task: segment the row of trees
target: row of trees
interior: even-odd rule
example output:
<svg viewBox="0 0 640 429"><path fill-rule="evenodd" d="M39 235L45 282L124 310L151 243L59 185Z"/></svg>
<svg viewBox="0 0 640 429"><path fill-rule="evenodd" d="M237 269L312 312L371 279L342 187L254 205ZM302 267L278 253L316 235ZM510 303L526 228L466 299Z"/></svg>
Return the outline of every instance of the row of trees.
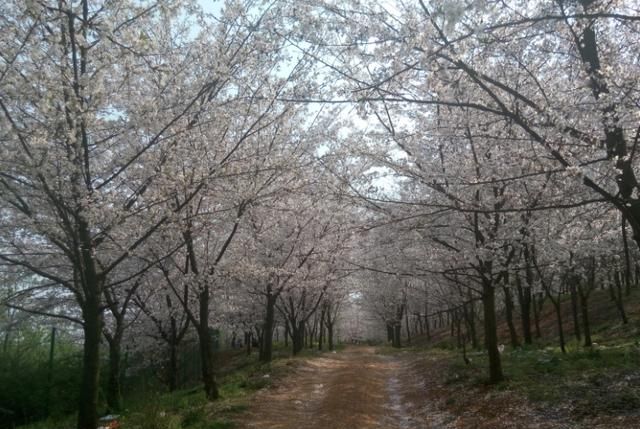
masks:
<svg viewBox="0 0 640 429"><path fill-rule="evenodd" d="M419 311L423 318L447 310L466 322L473 340L473 305L481 306L491 382L501 381L502 373L496 324L497 295L502 294L507 320L512 320L515 296L521 304L525 341L531 341L531 312L538 309L535 299L544 295L558 308L561 292L568 291L582 306L587 328L589 294L598 285L607 284L622 315L623 290L631 287L638 251L630 242L639 243L637 162L638 129L638 59L632 47L638 42L640 17L637 4L622 1L560 0L545 2L431 2L419 1L382 4L326 1L302 10L294 17L299 50L309 53L308 45L322 47L314 54L343 96L322 97L321 102L358 103L362 115L376 120L354 151L371 164L371 170L394 177L393 185L359 196L371 211L369 252L357 264L387 277L389 306L375 289L371 294L372 310L385 319L395 342L402 318ZM419 307L408 305L407 279L418 279Z"/></svg>
<svg viewBox="0 0 640 429"><path fill-rule="evenodd" d="M118 375L122 340L133 325L166 343L171 368L176 366L175 351L187 332L195 332L199 343L205 392L211 400L217 397L209 328L222 322L239 326L259 339L261 360L271 360L274 327L281 324L298 352L311 325L333 328L339 301L359 300L380 319L398 346L403 325L427 332L444 318L466 323L463 337L478 345L474 314L481 309L491 382L502 380L496 313L503 306L511 327L515 300L519 302L524 340L530 342L541 295L556 305L566 290L582 308L586 329L590 291L606 282L623 315L623 294L634 284L640 231L636 149L640 137L637 46L640 22L638 6L621 1L559 0L544 2L415 1L378 3L357 1L271 2L226 2L218 14L208 15L191 1L103 2L61 0L3 3L0 42L0 259L10 281L6 301L11 308L64 318L83 327L84 357L78 428L96 427L101 338L108 342L112 374ZM338 119L344 107L356 106L357 115ZM117 404L117 378L111 400Z"/></svg>
<svg viewBox="0 0 640 429"><path fill-rule="evenodd" d="M278 36L279 8L261 3L227 2L215 16L206 14L192 1L106 2L65 1L5 2L0 8L2 35L0 41L0 259L3 269L3 304L10 310L61 319L82 329L83 354L77 428L94 429L97 425L102 347L107 346L109 367L106 400L111 411L120 409L122 348L132 342L146 355L155 354L150 343L162 344L168 367L168 386L175 389L180 344L190 334L197 338L205 393L211 401L219 396L214 366L212 328L221 326L243 333L248 344L258 340L262 362L271 361L274 329L280 324L292 341L294 354L301 350L308 327L316 322L311 334L326 336L332 348L339 304L345 295L340 286L351 269L340 262L351 245L350 221L339 196L345 186L333 173L341 167L322 157L321 145L329 144L337 129L328 116L304 105L281 101L306 91L311 62L308 56L292 54L286 37ZM8 325L2 327L6 345L20 339Z"/></svg>

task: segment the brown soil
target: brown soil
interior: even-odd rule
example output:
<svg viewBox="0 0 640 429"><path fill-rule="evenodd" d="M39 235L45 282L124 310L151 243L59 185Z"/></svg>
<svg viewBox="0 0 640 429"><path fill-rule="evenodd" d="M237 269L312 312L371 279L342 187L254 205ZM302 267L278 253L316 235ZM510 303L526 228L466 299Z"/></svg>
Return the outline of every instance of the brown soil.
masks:
<svg viewBox="0 0 640 429"><path fill-rule="evenodd" d="M258 392L250 409L237 424L242 428L279 429L356 429L382 428L389 429L412 429L438 427L429 423L439 414L425 412L415 415L418 408L426 408L420 399L424 397L424 385L413 371L408 360L394 356L376 354L374 347L351 347L340 353L327 354L322 357L307 360L276 385Z"/></svg>

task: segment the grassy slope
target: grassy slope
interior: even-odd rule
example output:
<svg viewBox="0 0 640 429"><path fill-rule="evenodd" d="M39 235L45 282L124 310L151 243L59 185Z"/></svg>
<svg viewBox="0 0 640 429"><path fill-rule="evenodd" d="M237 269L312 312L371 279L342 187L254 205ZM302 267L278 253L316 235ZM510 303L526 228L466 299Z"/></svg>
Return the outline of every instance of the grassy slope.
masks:
<svg viewBox="0 0 640 429"><path fill-rule="evenodd" d="M607 292L598 290L593 292L590 305L594 346L586 349L575 339L569 299L562 302L565 337L568 342L568 353L562 354L558 345L556 317L552 306L549 302L545 303L541 317L542 337L534 340L534 345L512 349L508 345L502 355L505 382L493 387L486 386L487 358L481 350L468 352L471 362L468 366L462 360L460 352L452 350L453 341L450 337L450 330L446 328L435 332L431 343L422 337L414 339L413 346L415 351L429 357L433 365L444 365L443 377L435 382L440 384L446 397L445 405L456 414L476 405L481 411L483 404L477 405L479 397L493 393L504 392L524 398L542 412L564 420L579 421L588 418L631 418L640 424L640 290L635 290L625 301L629 324L623 325L615 307ZM506 322L501 321L499 328L500 339L505 345L510 343ZM516 314L516 327L520 333L519 318ZM484 406L492 407L488 400Z"/></svg>

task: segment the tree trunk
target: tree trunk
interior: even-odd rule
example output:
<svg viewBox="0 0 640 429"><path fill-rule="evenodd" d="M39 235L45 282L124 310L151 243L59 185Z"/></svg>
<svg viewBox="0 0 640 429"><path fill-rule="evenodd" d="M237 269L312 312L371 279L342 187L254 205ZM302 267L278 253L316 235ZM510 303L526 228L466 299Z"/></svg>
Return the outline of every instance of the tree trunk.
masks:
<svg viewBox="0 0 640 429"><path fill-rule="evenodd" d="M262 334L261 350L259 358L260 361L266 363L271 362L272 358L273 344L273 330L275 319L275 312L276 296L272 295L270 291L269 291L267 296L266 313Z"/></svg>
<svg viewBox="0 0 640 429"><path fill-rule="evenodd" d="M257 325L254 325L255 337L255 343L252 337L252 341L253 345L257 344L259 351L258 349L259 355L259 359L264 353L264 348L263 329L262 329L264 326L261 327L259 324L255 324Z"/></svg>
<svg viewBox="0 0 640 429"><path fill-rule="evenodd" d="M289 325L287 321L285 321L285 325L284 342L284 346L288 348L289 344L289 338L291 334Z"/></svg>
<svg viewBox="0 0 640 429"><path fill-rule="evenodd" d="M625 260L625 275L624 275L626 290L626 294L628 297L631 293L631 268L630 253L628 244L628 240L626 226L626 218L623 216L621 216L622 222L622 233L623 245Z"/></svg>
<svg viewBox="0 0 640 429"><path fill-rule="evenodd" d="M199 296L199 325L197 330L199 339L199 343L201 362L201 370L206 398L211 401L218 399L219 395L214 368L214 359L213 346L209 324L209 304L210 298L209 291L209 287L205 287Z"/></svg>
<svg viewBox="0 0 640 429"><path fill-rule="evenodd" d="M314 345L317 327L317 318L314 318L314 321L311 327L307 325L306 331L307 333L305 341L307 346L307 348L312 349Z"/></svg>
<svg viewBox="0 0 640 429"><path fill-rule="evenodd" d="M392 346L396 348L401 348L401 321L395 321L393 325L393 341Z"/></svg>
<svg viewBox="0 0 640 429"><path fill-rule="evenodd" d="M532 301L531 289L528 285L523 287L520 276L516 276L516 282L518 301L520 307L521 319L521 324L522 326L524 343L528 345L532 345L531 318L531 299Z"/></svg>
<svg viewBox="0 0 640 429"><path fill-rule="evenodd" d="M510 335L510 339L512 347L515 348L519 347L520 345L515 326L513 320L513 309L514 305L510 289L506 286L503 286L504 299L505 305L506 315L506 319Z"/></svg>
<svg viewBox="0 0 640 429"><path fill-rule="evenodd" d="M478 341L478 336L476 326L476 316L475 303L472 295L470 291L468 296L469 300L468 305L468 320L467 324L471 341L472 346L475 350L479 348Z"/></svg>
<svg viewBox="0 0 640 429"><path fill-rule="evenodd" d="M450 335L453 339L455 336L455 328L454 317L455 315L454 310L448 310L447 313L447 320L450 325Z"/></svg>
<svg viewBox="0 0 640 429"><path fill-rule="evenodd" d="M304 321L297 322L297 327L293 331L294 335L292 339L293 347L292 351L294 356L301 352L304 346L305 336L305 325Z"/></svg>
<svg viewBox="0 0 640 429"><path fill-rule="evenodd" d="M560 301L560 296L558 296L557 299L550 298L555 310L556 314L557 323L559 339L561 350L563 354L566 353L565 341L563 327L563 321L561 308Z"/></svg>
<svg viewBox="0 0 640 429"><path fill-rule="evenodd" d="M106 395L107 405L110 413L116 413L120 411L122 406L121 389L121 345L122 333L116 333L113 337L108 340L109 352L109 375Z"/></svg>
<svg viewBox="0 0 640 429"><path fill-rule="evenodd" d="M571 276L570 283L570 293L572 316L574 324L574 334L578 342L582 341L581 340L581 334L579 318L578 311L578 300L576 287L577 279L575 276Z"/></svg>
<svg viewBox="0 0 640 429"><path fill-rule="evenodd" d="M461 318L458 310L454 310L453 316L454 318L454 322L456 326L456 330L457 344L458 348L462 348L464 347L463 343L462 332L462 322L463 318Z"/></svg>
<svg viewBox="0 0 640 429"><path fill-rule="evenodd" d="M334 351L334 333L333 329L334 325L333 322L328 322L326 326L327 326L327 337L328 347L330 351Z"/></svg>
<svg viewBox="0 0 640 429"><path fill-rule="evenodd" d="M612 299L616 305L623 324L628 324L628 320L624 306L623 297L621 275L617 270L613 275L614 279L614 282L609 281L609 289Z"/></svg>
<svg viewBox="0 0 640 429"><path fill-rule="evenodd" d="M405 322L407 334L407 344L411 344L411 335L409 319L409 312L407 311L405 311Z"/></svg>
<svg viewBox="0 0 640 429"><path fill-rule="evenodd" d="M497 383L503 380L504 376L502 370L500 354L498 348L497 325L495 307L495 289L490 280L485 278L482 283L483 289L482 297L484 318L485 342L489 358L489 383Z"/></svg>
<svg viewBox="0 0 640 429"><path fill-rule="evenodd" d="M429 317L425 307L425 315L424 320L425 330L427 338L427 340L431 340L431 331Z"/></svg>
<svg viewBox="0 0 640 429"><path fill-rule="evenodd" d="M318 351L322 351L323 347L324 335L324 327L326 308L323 306L320 316L319 322L318 343Z"/></svg>
<svg viewBox="0 0 640 429"><path fill-rule="evenodd" d="M588 347L592 346L592 342L590 328L590 324L588 310L588 300L589 294L585 291L579 286L578 290L579 294L580 307L584 332L584 346Z"/></svg>
<svg viewBox="0 0 640 429"><path fill-rule="evenodd" d="M98 415L97 411L98 403L100 365L100 340L102 333L102 313L100 309L100 302L98 296L88 296L85 301L83 308L83 319L84 323L83 328L84 336L83 357L82 378L79 396L79 408L77 426L78 429L96 429L98 421Z"/></svg>
<svg viewBox="0 0 640 429"><path fill-rule="evenodd" d="M178 350L176 342L172 341L169 345L169 364L167 369L167 373L168 387L170 392L176 391L178 384Z"/></svg>
<svg viewBox="0 0 640 429"><path fill-rule="evenodd" d="M534 297L533 302L534 318L535 330L535 334L536 338L541 338L540 319L540 313L542 309L544 302L544 295L541 293L537 293Z"/></svg>
<svg viewBox="0 0 640 429"><path fill-rule="evenodd" d="M252 352L252 335L251 331L245 331L244 334L244 339L246 351L246 356L250 356Z"/></svg>
<svg viewBox="0 0 640 429"><path fill-rule="evenodd" d="M201 326L198 330L201 365L202 380L204 385L205 395L207 399L211 401L218 399L219 394L214 369L214 359L213 346L208 324L206 320L201 320Z"/></svg>

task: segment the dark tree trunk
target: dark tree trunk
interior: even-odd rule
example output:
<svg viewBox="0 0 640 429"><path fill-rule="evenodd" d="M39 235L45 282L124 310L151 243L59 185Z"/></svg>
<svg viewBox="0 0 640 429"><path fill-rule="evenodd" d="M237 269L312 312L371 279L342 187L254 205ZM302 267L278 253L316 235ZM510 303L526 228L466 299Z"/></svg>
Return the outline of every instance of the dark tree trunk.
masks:
<svg viewBox="0 0 640 429"><path fill-rule="evenodd" d="M489 360L489 383L497 383L503 380L503 376L500 353L498 347L497 325L495 307L495 289L490 280L485 278L482 283L483 289L482 297L484 318L485 344L488 352Z"/></svg>
<svg viewBox="0 0 640 429"><path fill-rule="evenodd" d="M270 289L267 296L266 309L266 314L262 334L261 349L259 359L262 362L266 363L271 362L273 349L273 331L275 320L275 306L277 297L271 294Z"/></svg>
<svg viewBox="0 0 640 429"><path fill-rule="evenodd" d="M510 339L512 347L515 348L519 347L520 345L516 329L514 324L513 317L513 308L514 306L511 292L508 286L503 286L504 299L505 305L506 315L506 319L510 335Z"/></svg>
<svg viewBox="0 0 640 429"><path fill-rule="evenodd" d="M479 348L478 340L478 336L476 326L476 317L475 302L470 292L469 291L468 314L468 322L467 324L471 341L472 346L475 350Z"/></svg>
<svg viewBox="0 0 640 429"><path fill-rule="evenodd" d="M304 340L305 336L304 335L305 325L304 321L289 320L292 327L291 331L292 349L292 353L294 356L304 349Z"/></svg>
<svg viewBox="0 0 640 429"><path fill-rule="evenodd" d="M569 285L570 291L570 295L572 315L573 320L574 324L574 334L578 342L582 341L581 340L581 332L578 311L578 300L576 287L577 279L575 276L571 276Z"/></svg>
<svg viewBox="0 0 640 429"><path fill-rule="evenodd" d="M522 326L524 343L528 345L532 345L531 318L531 299L532 301L531 289L528 285L523 287L520 276L516 274L516 284L518 300L521 316L521 324Z"/></svg>
<svg viewBox="0 0 640 429"><path fill-rule="evenodd" d="M285 325L284 342L284 346L287 347L289 346L289 338L291 334L290 329L288 322L285 321Z"/></svg>
<svg viewBox="0 0 640 429"><path fill-rule="evenodd" d="M565 339L564 335L563 324L563 320L561 307L560 294L555 298L551 295L551 291L547 288L545 290L555 310L557 322L559 341L562 353L566 353Z"/></svg>
<svg viewBox="0 0 640 429"><path fill-rule="evenodd" d="M430 309L428 300L428 296L427 292L425 292L426 298L425 296L424 305L424 323L427 340L431 340L431 333L429 317L429 309Z"/></svg>
<svg viewBox="0 0 640 429"><path fill-rule="evenodd" d="M405 311L405 323L407 334L407 344L411 344L411 333L409 320L409 316L408 311Z"/></svg>
<svg viewBox="0 0 640 429"><path fill-rule="evenodd" d="M559 303L554 302L554 306L556 311L557 316L558 332L560 344L561 349L562 353L566 353L565 342L563 327L562 311L561 310Z"/></svg>
<svg viewBox="0 0 640 429"><path fill-rule="evenodd" d="M304 345L305 339L305 330L306 326L305 322L301 320L301 321L298 322L298 327L297 331L298 335L298 342L297 346L294 351L294 355L302 351Z"/></svg>
<svg viewBox="0 0 640 429"><path fill-rule="evenodd" d="M330 351L334 351L334 325L333 321L326 323L327 329L327 337L328 347Z"/></svg>
<svg viewBox="0 0 640 429"><path fill-rule="evenodd" d="M461 324L462 326L462 318L461 318L458 310L454 310L453 317L454 323L456 326L456 332L457 344L458 348L462 348L464 347L463 342Z"/></svg>
<svg viewBox="0 0 640 429"><path fill-rule="evenodd" d="M540 319L540 313L543 307L545 297L542 293L538 293L534 296L533 305L534 314L535 334L536 338L541 338Z"/></svg>
<svg viewBox="0 0 640 429"><path fill-rule="evenodd" d="M622 220L622 233L623 245L625 260L625 275L624 275L626 290L626 294L628 297L631 293L631 268L630 253L629 249L627 232L626 227L626 220L624 216L621 216Z"/></svg>
<svg viewBox="0 0 640 429"><path fill-rule="evenodd" d="M525 338L525 343L532 344L531 334L530 311L530 307L533 306L535 333L536 338L541 338L540 321L540 312L542 308L542 304L544 299L544 294L538 293L532 294L534 283L534 270L533 268L535 261L531 253L532 247L525 245L523 250L523 254L525 262L525 275L526 287L522 288L521 298L522 318L523 329ZM518 285L522 285L519 277L517 277Z"/></svg>
<svg viewBox="0 0 640 429"><path fill-rule="evenodd" d="M109 353L109 375L106 395L107 405L110 413L115 413L120 411L122 407L121 388L121 347L122 333L118 331L114 336L108 339Z"/></svg>
<svg viewBox="0 0 640 429"><path fill-rule="evenodd" d="M614 281L609 283L609 290L611 297L615 304L622 321L624 325L628 324L628 320L624 306L622 284L621 275L617 270L613 275Z"/></svg>
<svg viewBox="0 0 640 429"><path fill-rule="evenodd" d="M252 351L252 342L253 340L251 331L245 331L244 334L244 339L246 351L247 356L251 355Z"/></svg>
<svg viewBox="0 0 640 429"><path fill-rule="evenodd" d="M176 342L171 342L169 345L169 362L167 370L167 378L169 391L172 392L176 390L178 385L178 348Z"/></svg>
<svg viewBox="0 0 640 429"><path fill-rule="evenodd" d="M474 342L473 337L477 336L475 335L475 320L473 320L473 315L471 315L469 310L470 302L464 302L462 305L462 313L467 331L469 335L472 339L472 342ZM473 347L475 348L477 345L477 338Z"/></svg>
<svg viewBox="0 0 640 429"><path fill-rule="evenodd" d="M324 333L324 329L325 317L326 309L324 305L323 305L320 316L319 320L318 345L318 350L321 351L323 350Z"/></svg>
<svg viewBox="0 0 640 429"><path fill-rule="evenodd" d="M102 313L100 307L99 294L91 294L85 298L83 309L83 319L84 323L83 328L84 335L83 358L82 377L79 398L79 408L77 426L78 429L96 429L98 421L98 415L97 411L98 403L100 365L100 340L102 333Z"/></svg>
<svg viewBox="0 0 640 429"><path fill-rule="evenodd" d="M427 340L431 340L431 331L429 317L425 307L425 312L424 323Z"/></svg>
<svg viewBox="0 0 640 429"><path fill-rule="evenodd" d="M454 315L453 310L448 310L447 313L447 320L450 326L450 335L453 339L455 336L455 330Z"/></svg>
<svg viewBox="0 0 640 429"><path fill-rule="evenodd" d="M197 331L198 335L201 361L201 367L202 381L204 385L205 395L207 399L211 401L218 399L219 395L214 368L214 359L213 344L209 327L209 304L210 298L208 285L199 295L199 323Z"/></svg>
<svg viewBox="0 0 640 429"><path fill-rule="evenodd" d="M580 307L584 332L584 346L588 347L592 346L592 342L590 328L590 323L588 311L588 299L589 295L583 288L579 286L579 295Z"/></svg>
<svg viewBox="0 0 640 429"><path fill-rule="evenodd" d="M393 325L393 341L392 346L396 348L400 348L401 346L401 321L395 321Z"/></svg>
<svg viewBox="0 0 640 429"><path fill-rule="evenodd" d="M312 349L314 345L317 329L317 318L314 318L313 326L311 327L307 327L307 334L306 338L307 348Z"/></svg>
<svg viewBox="0 0 640 429"><path fill-rule="evenodd" d="M264 352L264 348L263 329L264 325L262 325L256 324L255 326L254 324L255 339L255 343L252 337L252 341L254 347L257 343L258 349L259 361L261 356L263 356Z"/></svg>
<svg viewBox="0 0 640 429"><path fill-rule="evenodd" d="M211 401L218 399L219 394L214 369L214 357L212 340L207 321L202 320L200 329L198 329L200 355L201 359L201 368L202 380L204 385L205 395L207 399Z"/></svg>
<svg viewBox="0 0 640 429"><path fill-rule="evenodd" d="M387 322L386 324L387 332L387 341L393 343L394 341L394 336L393 325L391 322Z"/></svg>

